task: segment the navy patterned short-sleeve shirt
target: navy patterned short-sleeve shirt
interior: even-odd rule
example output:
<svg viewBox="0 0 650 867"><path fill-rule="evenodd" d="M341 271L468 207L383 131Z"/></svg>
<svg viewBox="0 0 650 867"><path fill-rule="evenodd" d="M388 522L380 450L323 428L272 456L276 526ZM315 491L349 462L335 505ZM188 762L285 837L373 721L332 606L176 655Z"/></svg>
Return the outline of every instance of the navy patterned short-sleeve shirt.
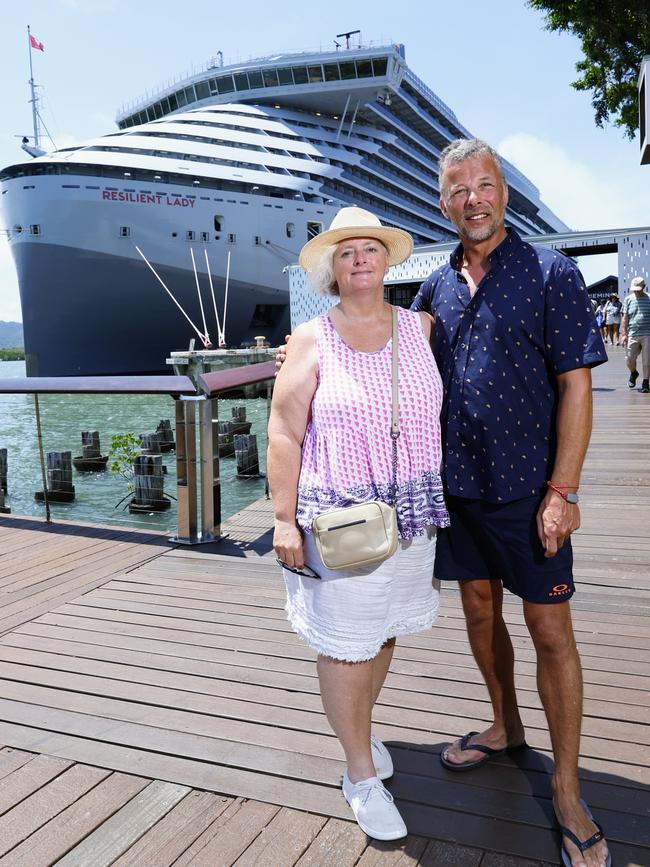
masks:
<svg viewBox="0 0 650 867"><path fill-rule="evenodd" d="M557 375L577 368L595 366L608 360L583 279L576 265L561 253L524 242L514 230L508 229L508 235L490 255L490 268L471 299L467 282L460 272L462 246L457 247L448 264L436 270L423 284L411 308L432 313L435 318L435 354L446 392L441 415L444 450L444 478L448 494L494 502L507 502L541 493L552 469L556 445Z"/></svg>

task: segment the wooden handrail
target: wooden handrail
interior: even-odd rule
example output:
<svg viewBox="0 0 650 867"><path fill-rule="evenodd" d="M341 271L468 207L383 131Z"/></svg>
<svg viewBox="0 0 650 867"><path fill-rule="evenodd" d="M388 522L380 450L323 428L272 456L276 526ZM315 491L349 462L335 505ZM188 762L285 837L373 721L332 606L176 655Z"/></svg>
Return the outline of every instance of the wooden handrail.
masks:
<svg viewBox="0 0 650 867"><path fill-rule="evenodd" d="M274 360L202 374L199 377L199 386L208 397L216 397L220 392L227 391L267 380L274 379L276 371Z"/></svg>
<svg viewBox="0 0 650 867"><path fill-rule="evenodd" d="M208 397L214 397L223 392L275 378L275 362L269 361L199 375L199 391L188 376L154 375L148 376L28 377L5 378L0 380L0 394L63 394L67 393L86 394L167 394L174 396L204 394Z"/></svg>
<svg viewBox="0 0 650 867"><path fill-rule="evenodd" d="M27 377L5 378L0 380L0 394L63 394L67 393L86 394L167 394L174 396L185 395L196 395L197 391L191 379L187 376L155 375L149 376Z"/></svg>

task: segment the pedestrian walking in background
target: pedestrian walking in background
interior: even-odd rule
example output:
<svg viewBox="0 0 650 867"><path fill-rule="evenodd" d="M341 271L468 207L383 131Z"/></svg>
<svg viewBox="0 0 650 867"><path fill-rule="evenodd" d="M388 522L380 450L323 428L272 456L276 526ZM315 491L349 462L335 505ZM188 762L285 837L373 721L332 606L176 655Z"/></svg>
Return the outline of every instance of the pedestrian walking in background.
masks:
<svg viewBox="0 0 650 867"><path fill-rule="evenodd" d="M605 310L606 300L598 301L595 311L596 322L604 343L606 340L607 331L605 321Z"/></svg>
<svg viewBox="0 0 650 867"><path fill-rule="evenodd" d="M633 389L638 378L637 360L641 354L643 376L641 389L642 393L650 394L650 298L645 291L646 285L645 278L637 276L631 281L630 292L623 301L622 310L621 339L627 348L626 360L630 375L628 381L628 388Z"/></svg>
<svg viewBox="0 0 650 867"><path fill-rule="evenodd" d="M606 328L607 338L605 342L609 342L612 345L619 345L620 341L620 333L619 335L622 313L622 303L616 294L612 294L605 304L604 313L604 319Z"/></svg>

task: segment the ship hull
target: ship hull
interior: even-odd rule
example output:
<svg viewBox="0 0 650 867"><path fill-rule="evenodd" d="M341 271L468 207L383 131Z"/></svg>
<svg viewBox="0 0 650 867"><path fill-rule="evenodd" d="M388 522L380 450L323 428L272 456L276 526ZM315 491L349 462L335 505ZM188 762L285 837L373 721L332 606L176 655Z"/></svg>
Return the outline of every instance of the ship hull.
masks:
<svg viewBox="0 0 650 867"><path fill-rule="evenodd" d="M171 351L186 349L194 337L198 348L201 343L196 333L144 263L116 255L41 243L28 243L12 245L19 281L23 319L27 373L31 376L68 376L170 372L165 362ZM289 327L288 292L231 279L229 283L226 319L226 341L229 346L236 346L263 334L272 345L281 342ZM193 321L202 332L202 318L193 271L153 262L160 276ZM209 334L216 347L218 335L209 285L205 273L202 277L202 296ZM218 314L222 317L224 305L224 280L218 280L215 290ZM258 305L263 305L266 321L253 317Z"/></svg>

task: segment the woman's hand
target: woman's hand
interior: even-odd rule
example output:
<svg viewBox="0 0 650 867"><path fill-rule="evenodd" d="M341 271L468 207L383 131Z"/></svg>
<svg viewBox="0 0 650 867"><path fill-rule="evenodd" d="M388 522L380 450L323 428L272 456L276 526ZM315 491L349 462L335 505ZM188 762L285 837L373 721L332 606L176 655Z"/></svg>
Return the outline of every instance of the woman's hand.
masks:
<svg viewBox="0 0 650 867"><path fill-rule="evenodd" d="M301 531L295 522L275 520L273 540L273 546L278 559L287 565L300 569L304 567L304 560L303 541Z"/></svg>

